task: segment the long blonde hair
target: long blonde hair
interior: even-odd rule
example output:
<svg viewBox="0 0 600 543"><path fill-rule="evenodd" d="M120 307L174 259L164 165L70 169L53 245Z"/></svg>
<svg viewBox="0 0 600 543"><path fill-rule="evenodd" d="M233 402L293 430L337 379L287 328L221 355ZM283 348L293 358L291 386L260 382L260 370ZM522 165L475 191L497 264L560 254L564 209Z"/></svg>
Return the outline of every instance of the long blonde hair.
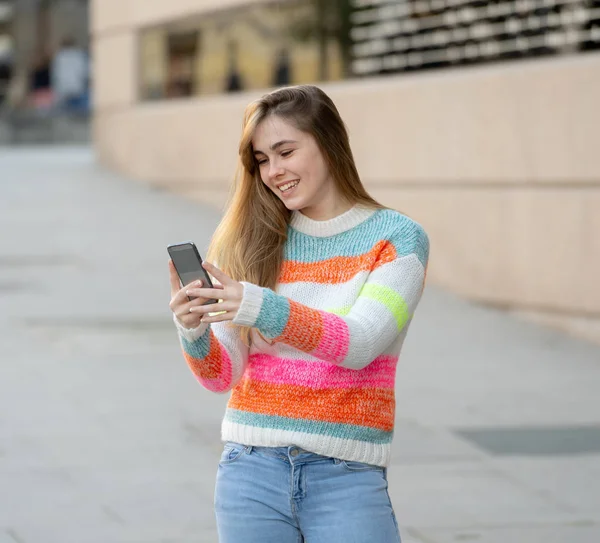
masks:
<svg viewBox="0 0 600 543"><path fill-rule="evenodd" d="M214 234L207 255L210 261L217 262L220 269L237 281L246 281L262 287L275 288L283 261L283 247L287 237L287 229L291 213L277 196L262 182L252 146L252 140L256 129L261 122L270 115L275 115L315 138L339 193L351 204L360 204L374 208L384 207L371 197L363 186L358 173L350 146L347 130L334 103L320 88L309 85L280 88L247 105L245 112L239 149L239 160L232 190L225 214ZM241 337L249 344L249 328L242 326Z"/></svg>

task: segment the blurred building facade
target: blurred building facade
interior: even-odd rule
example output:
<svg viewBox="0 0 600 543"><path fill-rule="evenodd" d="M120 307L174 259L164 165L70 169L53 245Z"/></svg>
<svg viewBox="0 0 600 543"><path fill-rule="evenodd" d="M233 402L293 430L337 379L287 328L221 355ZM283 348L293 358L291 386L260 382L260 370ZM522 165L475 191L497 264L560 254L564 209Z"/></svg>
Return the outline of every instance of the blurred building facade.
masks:
<svg viewBox="0 0 600 543"><path fill-rule="evenodd" d="M69 39L82 48L89 48L89 0L1 0L0 5L0 59L8 59L11 67L11 100L14 105L19 105L26 101L31 82L32 74L42 61L51 59L58 50L65 39Z"/></svg>
<svg viewBox="0 0 600 543"><path fill-rule="evenodd" d="M89 48L89 0L0 0L0 145L22 145L56 143L76 143L89 142L90 65Z"/></svg>
<svg viewBox="0 0 600 543"><path fill-rule="evenodd" d="M600 2L593 0L499 0L492 2L453 0L169 0L92 0L92 16L95 98L94 140L101 162L128 175L221 207L227 197L234 168L244 106L273 86L310 82L318 83L332 96L348 126L358 166L367 189L383 203L407 213L427 227L433 246L428 280L472 300L494 305L586 338L600 342L600 159L596 144L600 115Z"/></svg>

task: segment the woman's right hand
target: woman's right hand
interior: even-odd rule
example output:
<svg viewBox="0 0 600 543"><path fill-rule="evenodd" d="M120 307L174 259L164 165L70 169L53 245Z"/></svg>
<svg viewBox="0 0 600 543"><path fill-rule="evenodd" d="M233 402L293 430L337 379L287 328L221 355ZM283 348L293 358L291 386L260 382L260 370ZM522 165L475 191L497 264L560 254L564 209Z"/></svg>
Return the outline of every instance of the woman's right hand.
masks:
<svg viewBox="0 0 600 543"><path fill-rule="evenodd" d="M208 300L204 298L194 298L190 301L186 292L191 288L199 288L203 286L203 282L200 280L194 282L181 288L180 280L173 264L172 260L169 260L169 269L171 289L171 300L169 306L171 310L177 319L185 328L192 329L196 328L200 325L200 321L203 316L202 314L194 313L190 312L190 308L204 304ZM219 289L223 289L222 285L215 283L212 288Z"/></svg>

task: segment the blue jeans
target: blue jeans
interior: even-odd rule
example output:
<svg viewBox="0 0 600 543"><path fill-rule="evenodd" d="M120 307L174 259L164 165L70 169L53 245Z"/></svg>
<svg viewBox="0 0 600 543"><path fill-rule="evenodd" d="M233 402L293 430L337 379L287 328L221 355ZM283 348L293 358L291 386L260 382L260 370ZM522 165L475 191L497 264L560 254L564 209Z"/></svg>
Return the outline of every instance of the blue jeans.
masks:
<svg viewBox="0 0 600 543"><path fill-rule="evenodd" d="M219 464L215 494L215 510L220 543L400 543L400 537L392 505L389 498L386 468L355 462L344 461L311 453L295 447L255 447L226 442Z"/></svg>

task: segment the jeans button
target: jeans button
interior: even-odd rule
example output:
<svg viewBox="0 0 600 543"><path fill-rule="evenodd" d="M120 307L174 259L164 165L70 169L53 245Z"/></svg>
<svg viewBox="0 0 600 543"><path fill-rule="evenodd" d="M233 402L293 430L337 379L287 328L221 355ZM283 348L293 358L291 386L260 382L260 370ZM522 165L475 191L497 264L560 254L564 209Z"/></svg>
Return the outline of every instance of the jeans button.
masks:
<svg viewBox="0 0 600 543"><path fill-rule="evenodd" d="M299 455L299 450L295 448L290 451L290 455L293 457L295 457Z"/></svg>

